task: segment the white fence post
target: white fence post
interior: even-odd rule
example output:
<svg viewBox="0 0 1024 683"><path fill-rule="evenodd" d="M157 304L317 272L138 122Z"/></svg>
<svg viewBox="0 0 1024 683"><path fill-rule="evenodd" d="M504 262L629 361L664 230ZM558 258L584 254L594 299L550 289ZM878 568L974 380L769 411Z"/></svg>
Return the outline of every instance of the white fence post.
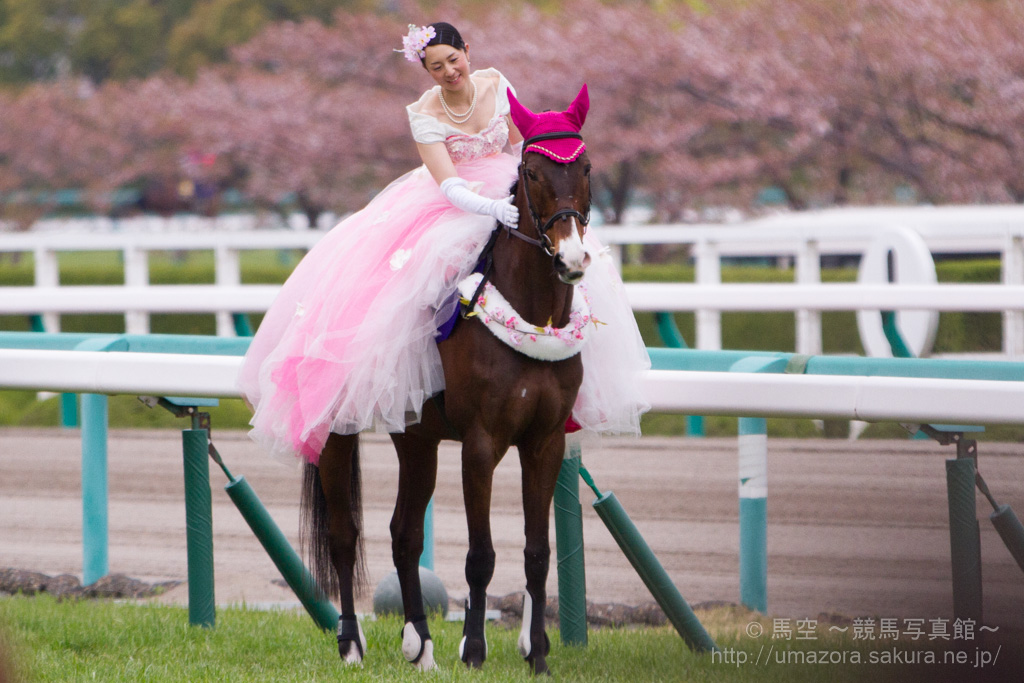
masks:
<svg viewBox="0 0 1024 683"><path fill-rule="evenodd" d="M1003 253L1002 266L1002 282L1006 285L1015 285L1024 284L1024 234L1009 234ZM1024 358L1024 311L1019 310L1003 311L1003 352L1010 360L1018 360Z"/></svg>
<svg viewBox="0 0 1024 683"><path fill-rule="evenodd" d="M34 249L35 267L35 287L59 287L59 264L56 250L45 247L38 247ZM51 311L40 311L44 327L47 332L60 332L60 313Z"/></svg>
<svg viewBox="0 0 1024 683"><path fill-rule="evenodd" d="M797 353L809 355L817 355L822 353L822 337L821 312L816 310L801 309L796 311L796 337L795 344ZM795 275L797 284L821 284L820 248L818 242L813 239L807 239L802 242L796 257Z"/></svg>
<svg viewBox="0 0 1024 683"><path fill-rule="evenodd" d="M721 285L721 260L717 245L709 240L702 240L696 244L694 251L695 259L695 275L696 283L700 285ZM695 311L696 333L696 348L702 350L721 350L722 346L721 329L721 315L719 311L703 309Z"/></svg>
<svg viewBox="0 0 1024 683"><path fill-rule="evenodd" d="M220 245L215 250L215 281L218 286L225 286L232 287L240 285L241 281L240 274L240 253L238 249ZM236 336L232 311L219 311L216 315L216 332L218 336Z"/></svg>
<svg viewBox="0 0 1024 683"><path fill-rule="evenodd" d="M137 286L144 287L149 285L148 251L141 249L138 245L125 245L123 252L125 285L130 286ZM141 310L126 310L125 315L125 329L127 334L148 334L150 330L150 316L148 312Z"/></svg>

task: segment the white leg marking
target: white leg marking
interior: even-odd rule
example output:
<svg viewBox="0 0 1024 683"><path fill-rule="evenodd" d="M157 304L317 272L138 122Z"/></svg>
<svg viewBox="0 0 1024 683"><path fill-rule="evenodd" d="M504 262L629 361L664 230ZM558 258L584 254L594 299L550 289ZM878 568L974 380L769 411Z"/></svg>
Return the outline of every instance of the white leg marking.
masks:
<svg viewBox="0 0 1024 683"><path fill-rule="evenodd" d="M432 640L427 640L424 647L423 655L418 663L414 664L414 668L422 672L427 672L435 670L437 667L433 655L433 644Z"/></svg>
<svg viewBox="0 0 1024 683"><path fill-rule="evenodd" d="M433 641L429 639L424 642L419 635L411 622L407 622L403 628L402 654L419 671L429 671L436 668L433 656ZM422 650L422 654L418 661L414 662Z"/></svg>
<svg viewBox="0 0 1024 683"><path fill-rule="evenodd" d="M362 665L362 656L360 653L360 649L353 644L348 647L348 652L343 660L345 664L353 664ZM362 634L362 625L357 622L356 621L355 626L359 631L359 645L361 648L362 653L367 651L367 637Z"/></svg>
<svg viewBox="0 0 1024 683"><path fill-rule="evenodd" d="M532 619L532 598L527 590L524 600L523 611L523 619L520 634L518 640L518 649L521 655L525 658L529 656L532 650L530 634Z"/></svg>

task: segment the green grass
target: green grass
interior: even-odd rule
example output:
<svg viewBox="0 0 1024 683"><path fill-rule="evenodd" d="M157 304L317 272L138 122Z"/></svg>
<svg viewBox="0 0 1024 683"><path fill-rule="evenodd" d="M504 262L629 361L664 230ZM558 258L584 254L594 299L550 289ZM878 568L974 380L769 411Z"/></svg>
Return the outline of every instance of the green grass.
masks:
<svg viewBox="0 0 1024 683"><path fill-rule="evenodd" d="M6 639L16 669L29 681L325 681L329 680L428 681L533 681L516 650L517 631L488 624L489 657L481 671L469 671L456 659L462 624L431 620L438 671L426 677L414 671L400 655L399 621L394 618L362 622L369 645L363 668L344 669L339 662L333 634L320 632L304 613L258 611L236 608L218 610L215 629L189 627L186 609L92 601L60 601L45 596L0 598L0 646ZM971 667L942 664L916 666L871 664L870 658L896 649L903 655L936 646L925 642L879 642L854 637L848 621L842 635L822 621L807 640L771 638L773 620L733 607L697 611L701 620L723 651L719 656L692 654L671 627L590 630L588 647L563 647L555 623L547 627L553 646L548 660L557 681L775 681L779 682L897 680L901 681L974 680ZM1019 656L1009 635L986 643L985 648L1003 647L994 673L1019 671ZM846 664L807 664L823 652L846 660ZM961 641L952 644L973 656L980 643ZM753 664L759 655L766 660L768 651L775 653L771 661ZM750 636L748 630L754 622L763 634ZM795 633L797 623L787 620Z"/></svg>

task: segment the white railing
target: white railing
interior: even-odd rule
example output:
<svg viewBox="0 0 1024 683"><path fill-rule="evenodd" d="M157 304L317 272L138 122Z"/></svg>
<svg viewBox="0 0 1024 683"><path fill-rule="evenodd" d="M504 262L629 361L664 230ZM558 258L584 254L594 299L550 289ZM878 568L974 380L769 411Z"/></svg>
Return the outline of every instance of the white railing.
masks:
<svg viewBox="0 0 1024 683"><path fill-rule="evenodd" d="M917 423L951 423L1024 424L1024 382L919 378L653 370L646 373L642 386L653 410L686 414L802 418L828 418ZM0 349L0 388L81 393L239 398L235 381L242 357L147 353Z"/></svg>
<svg viewBox="0 0 1024 683"><path fill-rule="evenodd" d="M1002 311L1004 319L1003 357L1024 359L1024 314L1019 305L1019 287L1024 285L1024 206L948 207L844 209L781 215L732 225L652 225L597 228L601 240L614 247L629 244L689 244L696 269L696 286L629 286L630 298L638 310L696 311L697 319L696 347L706 349L721 348L720 312L724 310L795 310L798 353L821 353L820 311L889 309L964 310ZM35 254L35 286L50 306L31 306L31 312L42 314L47 331L60 331L59 314L79 311L81 300L108 297L119 302L102 310L125 312L127 333L148 333L150 312L201 311L216 313L218 335L234 335L232 312L265 310L270 295L254 286L241 287L240 254L247 250L308 249L326 233L316 230L256 230L253 217L228 217L212 219L173 220L174 231L161 231L167 221L150 218L119 222L113 231L111 220L78 221L79 230L57 232L55 223L38 232L0 234L0 252L27 252ZM820 282L820 256L832 254L861 255L880 234L900 228L917 233L932 253L993 253L1001 257L1003 289L989 286L984 290L923 289L911 296L909 289L892 301L893 289L877 295L864 290L827 289ZM215 286L203 291L179 289L175 295L149 283L149 252L201 250L215 253ZM125 284L122 295L99 287L83 293L59 284L58 253L73 251L120 251L123 255ZM796 285L721 286L721 258L742 256L779 258L795 263ZM32 296L4 288L0 297L0 312L24 312ZM196 296L224 303L223 308L194 301ZM904 297L919 297L913 306L900 304ZM836 301L818 301L819 296L843 298ZM238 293L215 294L219 287ZM971 303L975 298L1001 304ZM179 305L160 303L176 297ZM872 305L855 306L858 299Z"/></svg>

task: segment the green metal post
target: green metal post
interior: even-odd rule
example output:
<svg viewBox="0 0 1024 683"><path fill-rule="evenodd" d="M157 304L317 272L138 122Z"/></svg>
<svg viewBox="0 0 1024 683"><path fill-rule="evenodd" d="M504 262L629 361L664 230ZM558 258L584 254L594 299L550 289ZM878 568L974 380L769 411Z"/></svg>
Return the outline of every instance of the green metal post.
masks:
<svg viewBox="0 0 1024 683"><path fill-rule="evenodd" d="M248 482L242 476L231 480L224 488L289 585L296 594L309 614L322 630L333 630L337 627L339 614L317 586L314 580Z"/></svg>
<svg viewBox="0 0 1024 683"><path fill-rule="evenodd" d="M233 313L232 316L233 323L237 337L252 337L254 334L248 314L242 313Z"/></svg>
<svg viewBox="0 0 1024 683"><path fill-rule="evenodd" d="M740 535L739 562L741 603L750 609L767 614L767 427L765 418L741 418L738 422L739 531ZM769 356L752 356L739 360L730 366L730 371L758 373L788 372L792 356L775 357Z"/></svg>
<svg viewBox="0 0 1024 683"><path fill-rule="evenodd" d="M420 556L419 566L432 571L434 568L434 528L433 519L434 499L432 497L427 506L424 517L424 526L423 533L424 537L423 546L423 550Z"/></svg>
<svg viewBox="0 0 1024 683"><path fill-rule="evenodd" d="M212 506L208 459L209 437L206 429L189 429L182 432L183 440L188 576L189 621L192 625L210 627L215 625L214 572L213 553Z"/></svg>
<svg viewBox="0 0 1024 683"><path fill-rule="evenodd" d="M563 460L554 495L560 633L563 644L585 647L588 643L586 612L586 588L582 512L579 496L579 479L581 460L581 447L574 442Z"/></svg>
<svg viewBox="0 0 1024 683"><path fill-rule="evenodd" d="M914 358L915 355L903 337L898 327L895 311L882 311L881 315L883 331L888 342L894 358Z"/></svg>
<svg viewBox="0 0 1024 683"><path fill-rule="evenodd" d="M78 395L71 393L62 393L60 396L60 406L61 426L64 428L75 428L79 426L79 416Z"/></svg>
<svg viewBox="0 0 1024 683"><path fill-rule="evenodd" d="M108 457L107 444L108 400L105 395L83 394L81 398L82 404L82 497L83 515L82 524L83 546L83 585L90 585L109 573L108 547Z"/></svg>
<svg viewBox="0 0 1024 683"><path fill-rule="evenodd" d="M81 398L81 407L83 538L83 584L89 585L106 575L109 571L108 552L108 461L107 444L108 422L108 399L105 395L83 394ZM117 335L95 335L76 342L74 349L88 351L122 351L127 349L126 343Z"/></svg>
<svg viewBox="0 0 1024 683"><path fill-rule="evenodd" d="M659 334L665 346L670 348L685 349L689 348L675 322L673 314L669 312L655 312L655 319ZM703 438L705 434L705 422L703 416L688 416L685 417L685 435L696 438Z"/></svg>
<svg viewBox="0 0 1024 683"><path fill-rule="evenodd" d="M762 418L738 418L739 464L739 521L740 547L739 552L740 598L742 604L752 610L767 613L767 442L766 420Z"/></svg>
<svg viewBox="0 0 1024 683"><path fill-rule="evenodd" d="M961 619L972 619L981 624L982 617L982 594L980 540L980 530L976 515L976 469L974 459L967 457L946 460L953 589L954 616Z"/></svg>

